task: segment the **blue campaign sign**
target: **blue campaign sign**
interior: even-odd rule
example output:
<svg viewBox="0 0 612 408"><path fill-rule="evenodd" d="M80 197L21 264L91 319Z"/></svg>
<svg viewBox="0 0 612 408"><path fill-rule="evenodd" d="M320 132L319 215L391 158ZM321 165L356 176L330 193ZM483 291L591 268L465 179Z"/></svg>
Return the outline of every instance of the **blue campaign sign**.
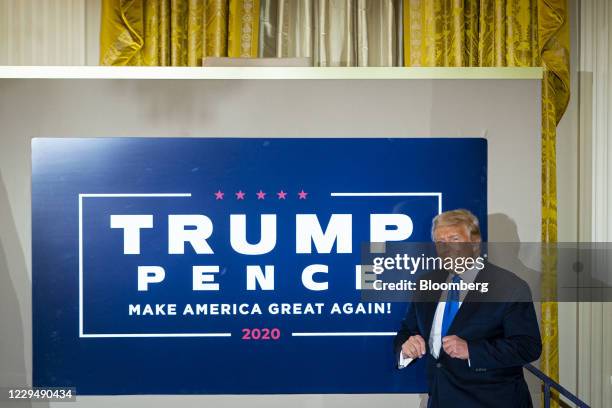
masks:
<svg viewBox="0 0 612 408"><path fill-rule="evenodd" d="M406 303L363 302L360 297L360 248L362 243L388 241L429 242L432 217L444 210L464 207L475 213L486 232L486 141L482 139L384 139L104 138L96 139L35 139L32 144L33 381L35 386L74 386L79 394L199 394L330 393L389 393L426 391L422 361L397 371L391 343L407 307Z"/></svg>

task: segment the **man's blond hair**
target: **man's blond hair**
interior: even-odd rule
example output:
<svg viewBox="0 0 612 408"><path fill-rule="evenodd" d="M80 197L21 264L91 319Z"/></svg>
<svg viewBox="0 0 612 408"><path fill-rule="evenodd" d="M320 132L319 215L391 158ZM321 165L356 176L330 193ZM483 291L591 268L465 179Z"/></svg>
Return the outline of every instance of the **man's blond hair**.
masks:
<svg viewBox="0 0 612 408"><path fill-rule="evenodd" d="M457 209L453 210L447 211L441 213L434 218L432 222L432 228L431 232L432 238L435 241L434 233L437 228L442 226L465 225L470 235L470 239L481 238L481 236L478 218L473 213L466 209Z"/></svg>

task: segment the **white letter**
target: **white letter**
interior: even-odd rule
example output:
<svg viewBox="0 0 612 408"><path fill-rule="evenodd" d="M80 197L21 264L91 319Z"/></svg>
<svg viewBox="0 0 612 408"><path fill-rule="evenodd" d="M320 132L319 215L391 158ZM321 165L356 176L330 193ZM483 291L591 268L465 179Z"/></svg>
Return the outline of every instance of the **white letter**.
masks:
<svg viewBox="0 0 612 408"><path fill-rule="evenodd" d="M318 253L331 253L334 243L337 242L336 249L337 253L352 253L352 214L333 214L324 233L322 230L316 214L296 214L296 253L312 253L311 240L314 244Z"/></svg>
<svg viewBox="0 0 612 408"><path fill-rule="evenodd" d="M115 229L122 228L124 231L124 254L140 254L140 229L145 228L153 228L153 215L111 215L111 228Z"/></svg>
<svg viewBox="0 0 612 408"><path fill-rule="evenodd" d="M168 215L169 254L185 254L185 242L189 242L197 254L213 254L213 251L206 241L211 235L213 231L213 225L210 219L203 215L194 214L196 215ZM185 229L186 226L195 227L195 229Z"/></svg>
<svg viewBox="0 0 612 408"><path fill-rule="evenodd" d="M371 214L370 223L370 242L381 243L391 241L402 241L410 237L413 231L413 223L410 217L404 214ZM387 229L388 225L397 227L393 229Z"/></svg>
<svg viewBox="0 0 612 408"><path fill-rule="evenodd" d="M137 305L130 304L129 307L129 314L130 316L134 314L139 315L140 315L140 304L135 304Z"/></svg>
<svg viewBox="0 0 612 408"><path fill-rule="evenodd" d="M313 275L317 273L328 273L328 266L320 264L314 264L308 266L303 270L302 277L302 282L304 286L308 289L315 291L320 291L328 289L328 282L315 282L313 279Z"/></svg>
<svg viewBox="0 0 612 408"><path fill-rule="evenodd" d="M265 274L259 265L247 265L247 290L256 290L256 282L259 283L260 288L264 290L274 290L274 265L265 265Z"/></svg>
<svg viewBox="0 0 612 408"><path fill-rule="evenodd" d="M376 277L376 273L374 273L372 265L365 265L362 269L362 265L355 265L356 279L356 290L362 290L362 283L367 289L371 289L373 281Z"/></svg>
<svg viewBox="0 0 612 408"><path fill-rule="evenodd" d="M158 266L138 266L138 291L148 291L148 283L159 283L163 281L165 277L165 272L163 268Z"/></svg>
<svg viewBox="0 0 612 408"><path fill-rule="evenodd" d="M193 290L212 290L219 291L219 283L209 283L214 281L214 275L210 275L210 274L219 272L219 266L193 266Z"/></svg>
<svg viewBox="0 0 612 408"><path fill-rule="evenodd" d="M246 214L232 214L230 217L230 240L232 248L238 253L246 255L261 255L269 252L275 247L276 241L276 214L261 214L261 236L260 241L256 244L251 244L246 241Z"/></svg>

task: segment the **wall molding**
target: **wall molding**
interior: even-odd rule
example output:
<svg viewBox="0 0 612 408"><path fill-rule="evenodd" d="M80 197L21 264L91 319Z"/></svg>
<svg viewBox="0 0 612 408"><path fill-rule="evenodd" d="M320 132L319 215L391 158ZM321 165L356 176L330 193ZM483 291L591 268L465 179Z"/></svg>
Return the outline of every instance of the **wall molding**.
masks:
<svg viewBox="0 0 612 408"><path fill-rule="evenodd" d="M612 202L612 165L608 164L612 157L612 127L609 119L612 115L612 54L608 46L612 40L612 31L609 27L612 20L612 8L608 0L582 0L580 4L580 41L579 94L580 146L579 237L582 242L612 242L612 224L610 206ZM612 343L612 322L609 317L612 313L612 304L603 302L584 302L578 304L578 395L592 406L612 408L612 353L609 348Z"/></svg>

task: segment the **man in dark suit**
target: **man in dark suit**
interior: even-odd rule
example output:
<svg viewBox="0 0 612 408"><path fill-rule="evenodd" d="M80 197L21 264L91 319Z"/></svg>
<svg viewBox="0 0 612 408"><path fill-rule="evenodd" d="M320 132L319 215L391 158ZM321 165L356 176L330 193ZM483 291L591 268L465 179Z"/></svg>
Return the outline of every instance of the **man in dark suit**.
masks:
<svg viewBox="0 0 612 408"><path fill-rule="evenodd" d="M483 269L472 268L461 273L453 270L438 270L426 273L422 278L433 283L446 283L447 290L430 291L417 294L410 306L394 341L399 368L403 368L416 358L425 358L429 391L428 407L531 407L532 403L528 388L523 376L523 365L539 358L542 346L538 324L529 288L525 282L508 271L486 262ZM477 218L467 210L452 210L439 215L433 220L432 235L439 257L479 256L481 236ZM488 283L488 291L463 290L451 289L448 283L467 283Z"/></svg>

